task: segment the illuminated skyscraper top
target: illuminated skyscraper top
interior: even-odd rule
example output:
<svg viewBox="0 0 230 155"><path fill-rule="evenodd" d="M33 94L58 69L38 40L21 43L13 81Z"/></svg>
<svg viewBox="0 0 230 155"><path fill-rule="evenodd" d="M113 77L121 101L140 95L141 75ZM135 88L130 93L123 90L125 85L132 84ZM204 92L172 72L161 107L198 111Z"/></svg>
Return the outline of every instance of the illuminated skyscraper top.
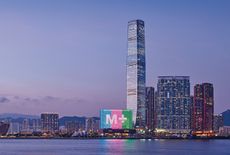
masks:
<svg viewBox="0 0 230 155"><path fill-rule="evenodd" d="M145 103L145 82L146 78L145 51L145 38L144 21L140 20L133 20L128 22L128 46L127 67L127 109L131 109L133 112L133 122L136 127L141 127L139 128L145 127L145 120L146 116L145 112L146 108Z"/></svg>

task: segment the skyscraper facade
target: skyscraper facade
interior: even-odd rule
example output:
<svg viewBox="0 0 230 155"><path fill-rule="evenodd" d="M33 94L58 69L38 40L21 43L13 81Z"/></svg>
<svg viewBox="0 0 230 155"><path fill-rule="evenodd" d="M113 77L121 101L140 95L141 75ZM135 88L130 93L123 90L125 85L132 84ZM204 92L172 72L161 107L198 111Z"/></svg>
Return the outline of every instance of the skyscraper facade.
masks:
<svg viewBox="0 0 230 155"><path fill-rule="evenodd" d="M154 122L155 124L154 117L155 114L154 109L155 109L154 106L154 96L155 92L154 91L154 87L146 87L146 125L148 129L153 130L154 128Z"/></svg>
<svg viewBox="0 0 230 155"><path fill-rule="evenodd" d="M85 123L85 130L88 131L95 131L99 130L100 126L99 128L100 124L100 119L96 117L88 117L90 118L86 118Z"/></svg>
<svg viewBox="0 0 230 155"><path fill-rule="evenodd" d="M140 20L133 20L128 22L128 46L127 67L127 109L128 109L132 110L133 114L133 122L136 127L144 128L145 127L146 119L145 90L146 71L145 56L145 38L144 21Z"/></svg>
<svg viewBox="0 0 230 155"><path fill-rule="evenodd" d="M22 130L20 131L28 132L30 130L29 119L24 119L22 123Z"/></svg>
<svg viewBox="0 0 230 155"><path fill-rule="evenodd" d="M35 132L41 131L41 120L39 119L33 119L32 122L32 130Z"/></svg>
<svg viewBox="0 0 230 155"><path fill-rule="evenodd" d="M53 133L58 131L59 129L59 115L55 113L44 113L42 114L41 115L41 119L42 131L45 132L49 132Z"/></svg>
<svg viewBox="0 0 230 155"><path fill-rule="evenodd" d="M214 92L213 85L209 83L204 83L202 84L196 84L194 87L193 110L192 108L193 113L193 117L192 128L194 133L208 133L213 131L214 112Z"/></svg>
<svg viewBox="0 0 230 155"><path fill-rule="evenodd" d="M188 133L191 131L190 122L191 107L190 86L190 81L188 76L159 76L158 78L157 89L156 114L157 112L156 130L159 131L171 133Z"/></svg>
<svg viewBox="0 0 230 155"><path fill-rule="evenodd" d="M217 134L219 133L219 129L224 126L223 120L223 116L221 115L214 115L213 127L214 133L218 133Z"/></svg>

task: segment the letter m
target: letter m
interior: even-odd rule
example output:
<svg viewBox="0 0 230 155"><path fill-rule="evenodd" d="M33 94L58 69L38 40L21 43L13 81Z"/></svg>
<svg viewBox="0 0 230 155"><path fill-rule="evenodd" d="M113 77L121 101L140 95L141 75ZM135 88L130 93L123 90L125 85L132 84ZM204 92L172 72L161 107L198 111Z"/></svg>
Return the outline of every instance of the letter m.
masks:
<svg viewBox="0 0 230 155"><path fill-rule="evenodd" d="M117 124L117 115L112 115L112 119L110 114L106 114L106 124L111 124L109 125L116 124Z"/></svg>

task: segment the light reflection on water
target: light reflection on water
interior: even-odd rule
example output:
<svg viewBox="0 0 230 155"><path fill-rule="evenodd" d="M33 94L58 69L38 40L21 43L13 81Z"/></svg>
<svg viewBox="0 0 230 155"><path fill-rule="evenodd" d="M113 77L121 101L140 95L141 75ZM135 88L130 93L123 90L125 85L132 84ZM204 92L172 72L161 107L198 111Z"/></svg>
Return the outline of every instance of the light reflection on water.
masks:
<svg viewBox="0 0 230 155"><path fill-rule="evenodd" d="M92 155L98 154L107 155L114 155L112 154L121 155L149 155L147 154L165 155L169 154L172 155L191 155L215 155L217 154L230 155L230 140L162 140L158 139L154 140L148 139L133 140L129 139L125 140L120 139L90 140L33 140L29 139L25 140L1 139L0 142L0 155L74 155L78 154L87 155L87 154Z"/></svg>
<svg viewBox="0 0 230 155"><path fill-rule="evenodd" d="M121 139L106 139L108 140L103 140L99 141L103 146L105 154L113 154L115 153L117 155L124 155L122 154L126 153L127 148L128 149L130 150L134 148L135 148L135 140L125 139L127 140Z"/></svg>

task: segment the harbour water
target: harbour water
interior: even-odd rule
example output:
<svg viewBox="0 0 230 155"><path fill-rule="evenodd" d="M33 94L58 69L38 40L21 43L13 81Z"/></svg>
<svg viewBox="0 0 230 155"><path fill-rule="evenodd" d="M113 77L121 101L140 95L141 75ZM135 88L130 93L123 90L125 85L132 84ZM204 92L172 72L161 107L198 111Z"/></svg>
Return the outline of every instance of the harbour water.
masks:
<svg viewBox="0 0 230 155"><path fill-rule="evenodd" d="M114 155L112 154L119 155L175 155L230 155L230 140L143 140L123 140L117 139L104 140L100 139L92 140L69 140L47 139L0 139L0 155L75 155L79 154L84 155Z"/></svg>

